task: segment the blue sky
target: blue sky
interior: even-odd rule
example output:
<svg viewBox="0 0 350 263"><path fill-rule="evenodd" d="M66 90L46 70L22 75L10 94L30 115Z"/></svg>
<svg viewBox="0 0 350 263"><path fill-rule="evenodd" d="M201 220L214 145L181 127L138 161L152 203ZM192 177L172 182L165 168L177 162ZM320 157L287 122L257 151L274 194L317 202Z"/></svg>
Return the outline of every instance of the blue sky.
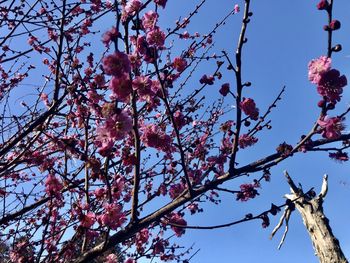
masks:
<svg viewBox="0 0 350 263"><path fill-rule="evenodd" d="M252 1L253 16L247 30L248 42L245 46L243 58L244 81L250 81L254 84L246 91L245 96L253 97L262 111L271 103L282 87L286 85L287 89L282 101L271 115L273 130L261 133L258 146L240 152L239 160L242 165L257 158L273 153L278 144L284 141L294 145L302 135L308 132L319 113L316 105L319 98L314 87L307 79L307 65L310 60L326 53L327 35L322 29L327 20L326 13L316 9L317 1L288 0L268 0L266 1ZM325 153L300 154L272 169L272 179L270 183L263 183L260 192L260 196L255 199L244 203L238 202L231 196L222 196L223 202L217 206L210 204L205 205L205 212L197 216L188 218L188 224L205 226L229 222L240 218L249 212L256 213L269 209L271 202L278 204L284 203L282 196L290 190L284 179L283 170L287 169L295 181L301 183L304 189L315 187L316 193L320 189L324 172L329 174L330 190L324 205L326 214L330 220L334 233L339 240L346 255L350 258L350 229L347 224L350 213L348 200L350 196L349 164L340 164L330 160ZM197 263L230 262L257 262L266 263L317 262L309 237L298 213L294 212L291 218L289 232L281 251L277 250L283 230L279 232L273 240L269 241L269 236L280 215L272 218L270 227L262 230L260 221L255 221L219 230L188 230L185 236L177 241L181 244L194 245L200 251L190 262ZM350 49L350 19L348 15L350 1L335 1L334 17L342 22L342 28L334 34L334 44L341 43L344 51L333 55L333 66L349 77ZM219 0L221 1L208 0L198 16L193 19L188 31L193 32L198 31L202 33L209 29L237 3L242 7L243 1ZM234 53L239 32L242 13L229 19L225 27L220 29L214 38L216 54L225 49L232 55ZM170 25L180 16L184 17L198 1L170 0L167 8L166 15L161 17L161 24ZM349 90L345 90L342 102L338 106L339 113L349 105ZM241 183L252 181L252 177L238 180L227 184L236 190ZM224 81L235 83L232 75L224 77ZM210 66L205 66L199 74L210 72ZM217 91L208 90L208 95Z"/></svg>

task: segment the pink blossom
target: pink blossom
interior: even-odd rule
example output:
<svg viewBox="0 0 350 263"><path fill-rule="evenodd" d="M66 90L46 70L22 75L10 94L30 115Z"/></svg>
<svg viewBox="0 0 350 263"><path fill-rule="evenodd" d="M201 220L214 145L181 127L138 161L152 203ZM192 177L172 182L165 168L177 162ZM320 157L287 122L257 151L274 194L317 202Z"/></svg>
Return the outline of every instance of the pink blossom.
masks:
<svg viewBox="0 0 350 263"><path fill-rule="evenodd" d="M238 145L239 143L240 148L244 149L244 148L254 145L258 140L258 139L252 136L249 136L248 134L244 134L239 137Z"/></svg>
<svg viewBox="0 0 350 263"><path fill-rule="evenodd" d="M166 35L165 34L159 27L155 27L154 29L148 32L146 36L146 40L149 45L154 46L160 48L164 46L165 40Z"/></svg>
<svg viewBox="0 0 350 263"><path fill-rule="evenodd" d="M151 10L144 14L142 21L143 28L147 31L154 29L156 25L158 17L158 14L152 10Z"/></svg>
<svg viewBox="0 0 350 263"><path fill-rule="evenodd" d="M24 241L17 242L13 249L11 250L9 254L11 262L16 263L23 263L34 262L34 256L33 254L34 250L33 246L26 240L22 240Z"/></svg>
<svg viewBox="0 0 350 263"><path fill-rule="evenodd" d="M147 76L137 76L132 82L132 86L133 90L137 91L137 92L140 97L145 97L149 96L152 97L155 95L151 87L152 87L152 80Z"/></svg>
<svg viewBox="0 0 350 263"><path fill-rule="evenodd" d="M107 75L111 75L116 77L120 77L124 75L125 73L129 73L131 69L130 62L128 57L125 53L117 51L113 54L109 55L103 59L103 68L105 72Z"/></svg>
<svg viewBox="0 0 350 263"><path fill-rule="evenodd" d="M171 213L171 215L169 221L170 223L183 226L187 226L187 223L179 213ZM185 228L173 226L171 226L171 229L176 233L174 234L178 237L182 236L185 232Z"/></svg>
<svg viewBox="0 0 350 263"><path fill-rule="evenodd" d="M61 181L58 180L53 174L49 174L46 180L45 179L45 184L46 190L45 188L46 193L50 196L60 196L61 194L61 190L63 189L63 185L62 185Z"/></svg>
<svg viewBox="0 0 350 263"><path fill-rule="evenodd" d="M137 263L134 259L130 258L127 259L127 261L126 259L124 263Z"/></svg>
<svg viewBox="0 0 350 263"><path fill-rule="evenodd" d="M228 137L223 138L223 139L221 143L220 150L225 154L230 154L232 149L232 142L230 138L230 137L226 136Z"/></svg>
<svg viewBox="0 0 350 263"><path fill-rule="evenodd" d="M81 220L79 221L81 221L81 225L86 228L90 228L95 222L96 221L95 216L96 215L92 212L89 212L85 215L83 215Z"/></svg>
<svg viewBox="0 0 350 263"><path fill-rule="evenodd" d="M322 119L319 119L317 122L320 126L322 128L321 132L323 137L329 139L336 139L340 137L341 136L341 132L344 128L344 126L342 123L342 119L338 117L333 117L331 118L327 116Z"/></svg>
<svg viewBox="0 0 350 263"><path fill-rule="evenodd" d="M132 128L132 120L129 114L126 110L122 110L119 114L115 114L113 117L106 120L106 125L111 128L110 133L111 137L115 139L116 140L121 140L125 138L126 134L130 132Z"/></svg>
<svg viewBox="0 0 350 263"><path fill-rule="evenodd" d="M329 7L329 3L328 0L320 0L320 1L317 5L317 9L320 10L325 10Z"/></svg>
<svg viewBox="0 0 350 263"><path fill-rule="evenodd" d="M106 119L104 125L97 127L96 131L97 135L95 143L99 148L99 153L106 156L113 146L115 141L124 139L129 132L131 131L132 127L132 120L130 116L127 111L123 110L120 113L112 115Z"/></svg>
<svg viewBox="0 0 350 263"><path fill-rule="evenodd" d="M128 76L126 74L120 77L113 77L110 82L109 85L110 90L112 91L113 97L113 98L123 102L128 102L131 94L132 92L132 87L131 82Z"/></svg>
<svg viewBox="0 0 350 263"><path fill-rule="evenodd" d="M209 78L207 75L203 75L200 80L200 83L203 84L212 85L214 84L214 80L215 80L213 76L209 76Z"/></svg>
<svg viewBox="0 0 350 263"><path fill-rule="evenodd" d="M186 31L184 32L180 35L181 40L182 39L189 39L191 37L189 32L188 31Z"/></svg>
<svg viewBox="0 0 350 263"><path fill-rule="evenodd" d="M142 127L141 130L144 133L141 135L141 139L144 144L149 147L155 148L158 150L162 151L167 152L171 151L172 147L171 146L171 138L169 135L165 134L163 130L158 126L154 124L149 124L149 125Z"/></svg>
<svg viewBox="0 0 350 263"><path fill-rule="evenodd" d="M284 142L280 144L279 145L276 149L277 153L279 153L281 156L286 157L290 155L292 153L293 149L292 145L288 144L285 142Z"/></svg>
<svg viewBox="0 0 350 263"><path fill-rule="evenodd" d="M322 74L330 70L331 66L331 58L329 58L325 56L322 56L309 62L308 67L308 77L311 82L315 84L318 84L320 80Z"/></svg>
<svg viewBox="0 0 350 263"><path fill-rule="evenodd" d="M149 230L146 228L144 228L136 234L135 241L137 249L139 252L143 252L145 244L147 243L150 236Z"/></svg>
<svg viewBox="0 0 350 263"><path fill-rule="evenodd" d="M256 188L260 185L256 184L243 184L240 186L240 190L241 190L237 195L237 200L243 201L247 201L250 199L251 199L255 198L258 194L257 190L254 188Z"/></svg>
<svg viewBox="0 0 350 263"><path fill-rule="evenodd" d="M29 45L33 45L38 41L37 37L31 35L28 39L28 43Z"/></svg>
<svg viewBox="0 0 350 263"><path fill-rule="evenodd" d="M88 97L89 101L95 104L98 104L101 99L102 101L103 96L97 93L95 89L90 89L92 90L89 90L87 94L87 99Z"/></svg>
<svg viewBox="0 0 350 263"><path fill-rule="evenodd" d="M320 77L317 84L318 84L317 89L318 93L323 96L327 98L327 100L335 104L338 101L340 101L341 95L343 91L343 86L344 88L347 84L347 79L345 75L340 75L339 71L335 69L332 69L328 71L323 73Z"/></svg>
<svg viewBox="0 0 350 263"><path fill-rule="evenodd" d="M125 10L126 14L130 16L135 14L135 13L139 11L142 6L142 2L141 2L138 0L129 0L126 5L125 8Z"/></svg>
<svg viewBox="0 0 350 263"><path fill-rule="evenodd" d="M117 175L116 177L115 175L114 181L111 188L112 192L112 195L115 200L119 200L121 196L122 192L124 189L125 183L125 179L119 175Z"/></svg>
<svg viewBox="0 0 350 263"><path fill-rule="evenodd" d="M114 142L112 138L110 137L108 129L106 129L106 127L101 126L103 127L97 127L96 131L97 135L95 143L98 147L98 151L102 156L106 156L109 155L110 151L114 145Z"/></svg>
<svg viewBox="0 0 350 263"><path fill-rule="evenodd" d="M113 204L105 204L104 207L104 212L100 215L99 215L97 219L100 225L103 226L109 227L114 230L115 230L119 227L126 221L126 217L122 211L122 209L121 205L112 203Z"/></svg>
<svg viewBox="0 0 350 263"><path fill-rule="evenodd" d="M259 116L259 109L257 108L255 103L253 99L249 98L245 98L240 104L240 107L244 113L248 116L253 120L257 120Z"/></svg>
<svg viewBox="0 0 350 263"><path fill-rule="evenodd" d="M173 199L177 198L186 188L184 184L182 183L177 183L179 184L174 184L170 186L169 191L169 196Z"/></svg>
<svg viewBox="0 0 350 263"><path fill-rule="evenodd" d="M185 117L182 113L181 111L176 111L174 114L174 120L176 125L178 129L180 129L184 126L186 125L186 121Z"/></svg>
<svg viewBox="0 0 350 263"><path fill-rule="evenodd" d="M95 195L97 199L102 199L104 196L106 192L107 191L103 188L97 188L96 190L95 188L94 195Z"/></svg>
<svg viewBox="0 0 350 263"><path fill-rule="evenodd" d="M137 40L136 38L136 44L135 42L136 47L136 51L140 54L142 55L146 54L148 48L148 44L146 40L146 37L144 36L138 36Z"/></svg>
<svg viewBox="0 0 350 263"><path fill-rule="evenodd" d="M45 93L41 93L40 98L44 103L46 107L49 107L50 105L49 98L48 100L48 95Z"/></svg>
<svg viewBox="0 0 350 263"><path fill-rule="evenodd" d="M184 58L178 57L177 56L174 60L172 65L174 69L175 69L179 72L181 72L185 70L187 66L187 62Z"/></svg>
<svg viewBox="0 0 350 263"><path fill-rule="evenodd" d="M105 84L105 80L104 75L100 74L98 74L94 76L94 82L97 86L98 87L100 88L104 86Z"/></svg>
<svg viewBox="0 0 350 263"><path fill-rule="evenodd" d="M235 4L234 7L234 13L239 13L240 12L240 8L238 4Z"/></svg>
<svg viewBox="0 0 350 263"><path fill-rule="evenodd" d="M188 209L189 209L192 215L196 213L197 212L201 211L199 208L198 203L192 203L188 205L187 208Z"/></svg>
<svg viewBox="0 0 350 263"><path fill-rule="evenodd" d="M102 41L105 45L107 47L109 46L111 41L115 41L118 37L119 33L116 29L115 27L111 27L113 28L103 34L102 39Z"/></svg>
<svg viewBox="0 0 350 263"><path fill-rule="evenodd" d="M165 247L164 249L164 244L162 240L159 241L154 244L153 251L153 253L156 254L164 253Z"/></svg>
<svg viewBox="0 0 350 263"><path fill-rule="evenodd" d="M104 262L107 263L117 263L119 262L118 259L117 255L115 254L110 254L106 257Z"/></svg>
<svg viewBox="0 0 350 263"><path fill-rule="evenodd" d="M136 238L138 242L145 243L148 241L150 234L148 229L146 228L143 229L139 232L136 234Z"/></svg>
<svg viewBox="0 0 350 263"><path fill-rule="evenodd" d="M133 52L135 53L129 54L129 61L130 59L131 66L133 70L138 69L139 69L142 64L142 61L137 53L138 52Z"/></svg>

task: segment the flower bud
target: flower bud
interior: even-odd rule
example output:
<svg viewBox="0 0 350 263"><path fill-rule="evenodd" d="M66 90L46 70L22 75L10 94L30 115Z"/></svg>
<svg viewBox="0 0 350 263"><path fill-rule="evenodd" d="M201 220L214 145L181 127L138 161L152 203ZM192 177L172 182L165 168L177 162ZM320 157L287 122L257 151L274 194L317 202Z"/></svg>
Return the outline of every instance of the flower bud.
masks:
<svg viewBox="0 0 350 263"><path fill-rule="evenodd" d="M332 30L336 30L340 29L341 25L340 21L338 20L332 20L330 24L329 25L330 29Z"/></svg>
<svg viewBox="0 0 350 263"><path fill-rule="evenodd" d="M328 1L326 0L321 0L317 5L317 9L320 10L324 10L328 9L329 5Z"/></svg>
<svg viewBox="0 0 350 263"><path fill-rule="evenodd" d="M325 106L326 102L325 100L320 100L318 103L318 107L323 108Z"/></svg>
<svg viewBox="0 0 350 263"><path fill-rule="evenodd" d="M339 44L335 45L332 49L332 51L336 52L340 52L342 50L342 46Z"/></svg>
<svg viewBox="0 0 350 263"><path fill-rule="evenodd" d="M219 91L222 96L227 96L227 95L230 91L230 87L229 83L225 83L225 85L224 83Z"/></svg>

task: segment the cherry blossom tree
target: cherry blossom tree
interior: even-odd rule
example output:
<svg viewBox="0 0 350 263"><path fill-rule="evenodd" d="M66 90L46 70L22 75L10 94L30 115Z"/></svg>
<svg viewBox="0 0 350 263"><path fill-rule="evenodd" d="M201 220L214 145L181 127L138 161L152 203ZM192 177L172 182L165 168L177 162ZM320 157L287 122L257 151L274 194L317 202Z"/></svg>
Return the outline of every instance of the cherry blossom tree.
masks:
<svg viewBox="0 0 350 263"><path fill-rule="evenodd" d="M212 229L226 227L253 220L260 220L264 229L270 225L270 217L276 215L282 208L293 209L297 200L312 200L312 191L301 192L294 189L294 197L263 211L255 211L229 223L212 226L194 226L186 223L192 215L205 212L201 205L205 202L219 203L221 193L232 193L238 202L246 202L258 196L262 183L271 179L271 168L298 154L322 151L339 162L348 161L349 133L344 132L345 118L350 108L343 112L335 113L348 79L332 60L332 55L342 50L341 45L333 43L332 37L341 27L341 22L333 18L333 0L321 0L316 6L329 20L323 29L328 36L324 53L309 62L308 77L320 99L315 108L319 108L319 113L307 132L294 145L276 140L270 154L249 163L238 162L239 153L258 144L260 137L272 128L270 115L283 97L286 87L283 87L267 108L258 106L253 97L247 97L246 91L252 84L242 74L244 48L248 40L249 26L254 18L250 0L244 0L241 5L228 6L220 21L215 21L210 32L191 32L186 29L208 0L194 1L192 11L167 29L162 26L160 14L166 14L169 0L80 0L42 1L9 0L0 2L0 25L2 29L0 61L1 138L0 157L0 203L1 248L7 253L4 257L11 262L93 262L98 259L111 263L121 262L125 257L125 263L134 263L142 258L151 260L189 262L191 247L183 249L173 241L186 234L186 229ZM235 49L213 52L216 34L228 20L238 16L242 27L232 31L239 39ZM236 189L227 188L227 182L249 175L248 182ZM202 64L213 64L204 73L201 69ZM223 76L232 76L233 82L223 82Z"/></svg>

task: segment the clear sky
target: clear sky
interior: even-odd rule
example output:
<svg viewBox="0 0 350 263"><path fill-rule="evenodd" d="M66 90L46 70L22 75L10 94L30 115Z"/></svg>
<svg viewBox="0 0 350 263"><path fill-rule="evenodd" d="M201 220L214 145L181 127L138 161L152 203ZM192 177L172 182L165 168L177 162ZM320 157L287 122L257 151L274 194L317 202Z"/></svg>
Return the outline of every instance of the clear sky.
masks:
<svg viewBox="0 0 350 263"><path fill-rule="evenodd" d="M292 0L273 0L257 1L251 0L253 16L247 30L248 42L244 49L243 64L244 80L254 83L244 95L254 98L262 112L271 102L284 84L287 88L285 96L271 115L273 130L261 134L258 146L240 152L240 163L244 164L252 160L274 152L279 143L285 141L291 144L296 143L301 135L308 132L319 113L316 105L319 98L314 87L307 79L307 65L310 60L326 53L327 34L321 29L327 20L326 13L315 9L318 1ZM315 187L316 193L320 189L323 173L329 173L329 193L325 202L325 214L329 217L332 228L346 255L350 258L350 234L349 219L350 176L348 163L340 164L330 160L325 153L300 154L272 169L272 179L270 183L263 183L260 192L260 196L255 199L244 203L238 202L231 196L222 196L223 202L216 206L211 204L205 205L205 212L193 217L187 217L188 224L205 226L226 223L240 218L250 212L257 214L269 208L272 202L280 205L284 202L282 196L290 191L283 177L283 170L287 169L295 181L301 183L304 189ZM234 262L287 263L302 262L315 263L319 261L314 255L311 242L299 214L294 212L290 221L290 229L281 251L277 250L283 230L279 232L273 240L268 240L273 227L277 224L280 214L271 220L271 227L262 230L261 221L254 221L219 230L188 230L185 236L178 240L180 244L195 245L195 250L200 249L199 253L192 259L192 263ZM333 56L333 66L350 78L350 18L349 14L350 2L345 0L335 0L334 17L342 22L342 28L334 34L334 44L341 43L344 51ZM242 7L243 1L219 0L208 0L198 16L194 18L188 30L191 32L208 30L237 3ZM216 44L214 50L218 53L223 49L234 55L242 16L241 12L238 16L232 17L226 25L219 30L214 40ZM169 0L166 16L162 16L161 21L165 25L170 25L180 16L184 17L198 1L178 0ZM349 105L350 93L348 86L345 90L343 99L338 108L338 113ZM230 183L234 190L243 182L251 182L252 176ZM223 81L235 82L233 76L226 76ZM205 68L199 74L212 72ZM218 86L207 93L217 92Z"/></svg>

